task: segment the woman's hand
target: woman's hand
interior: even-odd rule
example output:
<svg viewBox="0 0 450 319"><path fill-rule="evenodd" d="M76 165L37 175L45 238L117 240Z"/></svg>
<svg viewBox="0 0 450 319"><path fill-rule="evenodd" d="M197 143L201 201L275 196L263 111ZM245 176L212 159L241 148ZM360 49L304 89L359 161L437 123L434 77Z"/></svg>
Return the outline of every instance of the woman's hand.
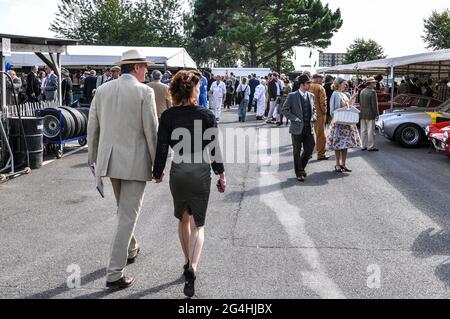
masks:
<svg viewBox="0 0 450 319"><path fill-rule="evenodd" d="M161 177L159 179L154 177L155 181L155 183L161 183L163 181L164 173L162 173Z"/></svg>
<svg viewBox="0 0 450 319"><path fill-rule="evenodd" d="M224 173L223 173L219 175L219 179L217 183L217 187L219 192L221 193L225 192L227 184L226 183L226 178Z"/></svg>

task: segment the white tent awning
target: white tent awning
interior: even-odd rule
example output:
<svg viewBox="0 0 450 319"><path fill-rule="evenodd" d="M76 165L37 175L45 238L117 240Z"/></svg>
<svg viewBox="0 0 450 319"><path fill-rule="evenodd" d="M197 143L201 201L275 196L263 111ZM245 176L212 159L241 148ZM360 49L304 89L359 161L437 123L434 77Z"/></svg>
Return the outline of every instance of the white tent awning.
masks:
<svg viewBox="0 0 450 319"><path fill-rule="evenodd" d="M136 47L114 46L79 46L67 46L66 54L62 54L62 65L67 67L74 66L110 66L121 60L122 53L128 50L135 49L141 50L145 55L147 59L153 62L158 66L163 66L167 65L168 68L196 68L197 66L195 62L184 48L152 47ZM14 53L6 61L15 66L29 66L43 63L34 54L24 53Z"/></svg>
<svg viewBox="0 0 450 319"><path fill-rule="evenodd" d="M395 67L395 74L440 74L446 77L450 72L450 49L399 57L361 62L318 69L318 73L356 74L355 73L377 74L375 73L389 74L391 67Z"/></svg>

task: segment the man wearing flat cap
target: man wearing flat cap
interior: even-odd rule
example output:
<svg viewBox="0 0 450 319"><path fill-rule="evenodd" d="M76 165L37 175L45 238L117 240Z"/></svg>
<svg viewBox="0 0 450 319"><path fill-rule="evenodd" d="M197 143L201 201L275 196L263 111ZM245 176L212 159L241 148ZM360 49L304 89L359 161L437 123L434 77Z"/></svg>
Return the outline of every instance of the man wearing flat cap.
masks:
<svg viewBox="0 0 450 319"><path fill-rule="evenodd" d="M123 275L126 265L133 262L139 253L140 249L134 234L135 226L142 207L145 187L147 182L152 180L152 166L155 159L158 123L153 89L142 83L147 73L147 67L151 64L139 50L130 50L123 53L121 61L116 64L121 65L122 75L119 79L105 83L98 88L91 105L88 124L88 142L89 146L88 161L92 171L99 177L109 177L112 185L118 208L117 213L117 226L112 243L111 254L107 271L107 287L119 289L128 287L133 284L134 278Z"/></svg>
<svg viewBox="0 0 450 319"><path fill-rule="evenodd" d="M119 78L121 73L121 68L118 66L115 66L111 67L111 76L107 81L107 82L115 80Z"/></svg>
<svg viewBox="0 0 450 319"><path fill-rule="evenodd" d="M310 77L306 74L303 74L298 77L299 89L296 91L289 94L282 108L282 112L290 121L290 127L289 131L292 137L295 174L299 182L304 182L306 175L305 169L311 156L315 145L313 129L316 115L315 106L315 100L314 95L308 92L311 81Z"/></svg>
<svg viewBox="0 0 450 319"><path fill-rule="evenodd" d="M322 85L324 78L324 76L320 74L314 74L313 77L313 82L310 86L309 91L314 95L315 99L315 106L317 117L314 125L316 140L317 156L317 160L327 160L329 157L326 156L326 151L325 147L326 141L325 130L327 111L327 97L325 89Z"/></svg>

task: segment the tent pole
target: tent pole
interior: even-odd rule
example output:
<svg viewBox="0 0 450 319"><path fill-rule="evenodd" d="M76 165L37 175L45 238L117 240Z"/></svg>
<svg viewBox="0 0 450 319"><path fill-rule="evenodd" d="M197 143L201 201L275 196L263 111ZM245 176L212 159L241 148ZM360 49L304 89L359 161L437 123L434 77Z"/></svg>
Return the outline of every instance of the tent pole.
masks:
<svg viewBox="0 0 450 319"><path fill-rule="evenodd" d="M391 66L391 77L392 81L391 94L391 110L393 109L393 105L394 93L394 66Z"/></svg>
<svg viewBox="0 0 450 319"><path fill-rule="evenodd" d="M57 53L56 60L56 64L58 76L58 88L57 93L58 91L59 106L61 106L63 105L62 100L62 85L61 60L61 54L59 53Z"/></svg>
<svg viewBox="0 0 450 319"><path fill-rule="evenodd" d="M2 97L1 104L2 107L6 107L6 75L2 73L2 77L1 94ZM6 71L6 59L4 55L3 57L3 52L1 52L1 71L7 72Z"/></svg>

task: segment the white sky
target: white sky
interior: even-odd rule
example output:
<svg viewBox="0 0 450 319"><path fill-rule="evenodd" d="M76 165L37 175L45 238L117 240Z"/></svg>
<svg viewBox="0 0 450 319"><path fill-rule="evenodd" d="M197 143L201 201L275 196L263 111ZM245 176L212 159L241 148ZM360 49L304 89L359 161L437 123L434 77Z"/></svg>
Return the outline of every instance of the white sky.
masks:
<svg viewBox="0 0 450 319"><path fill-rule="evenodd" d="M413 0L376 0L372 1L350 0L322 0L328 3L332 9L340 8L344 22L343 26L333 37L331 46L327 48L324 52L343 52L358 37L371 38L381 44L389 57L413 54L427 51L421 37L423 33L423 19L429 16L433 10L441 11L450 7L450 0L427 0L423 1ZM54 19L57 8L58 0L0 0L0 33L6 33L45 36L55 36L48 29L50 24ZM297 54L298 60L303 58L303 54ZM296 68L300 64L297 60Z"/></svg>

